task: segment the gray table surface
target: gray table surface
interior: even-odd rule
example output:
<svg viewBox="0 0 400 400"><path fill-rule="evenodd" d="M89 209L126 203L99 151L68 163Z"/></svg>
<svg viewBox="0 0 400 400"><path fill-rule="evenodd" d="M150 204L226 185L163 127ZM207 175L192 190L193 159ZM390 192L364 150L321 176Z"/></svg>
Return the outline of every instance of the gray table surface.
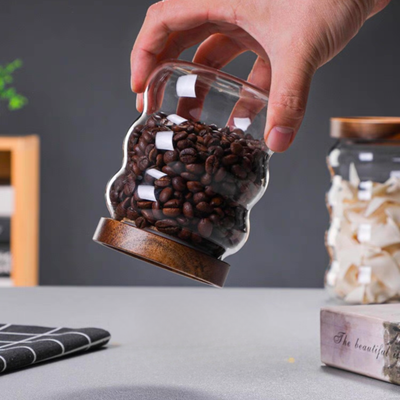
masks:
<svg viewBox="0 0 400 400"><path fill-rule="evenodd" d="M399 399L400 387L343 371L321 366L319 354L319 308L329 303L323 290L265 289L161 288L95 288L41 287L37 288L0 288L0 322L54 326L80 327L91 326L104 328L111 332L112 339L108 348L63 360L40 364L34 367L0 376L0 400L90 399L103 400L174 400L319 399Z"/></svg>

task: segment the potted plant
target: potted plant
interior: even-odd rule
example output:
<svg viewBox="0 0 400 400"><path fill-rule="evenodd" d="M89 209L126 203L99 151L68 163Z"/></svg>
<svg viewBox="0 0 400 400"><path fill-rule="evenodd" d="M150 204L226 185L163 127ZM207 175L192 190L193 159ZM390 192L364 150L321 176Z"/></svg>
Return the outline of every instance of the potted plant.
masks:
<svg viewBox="0 0 400 400"><path fill-rule="evenodd" d="M13 73L22 66L22 61L19 59L17 59L3 67L0 64L0 101L4 101L8 103L8 109L13 111L20 109L25 106L28 102L27 98L22 95L18 93L14 87L9 87L9 85L13 83Z"/></svg>

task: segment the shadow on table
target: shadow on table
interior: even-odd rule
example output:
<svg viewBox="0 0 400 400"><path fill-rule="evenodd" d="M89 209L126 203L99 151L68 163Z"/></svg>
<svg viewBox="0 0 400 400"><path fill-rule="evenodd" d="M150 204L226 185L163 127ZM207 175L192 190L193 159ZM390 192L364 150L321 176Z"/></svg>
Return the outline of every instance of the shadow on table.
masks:
<svg viewBox="0 0 400 400"><path fill-rule="evenodd" d="M218 400L217 398L200 391L185 388L158 386L113 386L109 387L103 387L76 391L76 392L71 391L66 394L57 395L57 400L100 400L98 399L105 400ZM50 398L45 398L42 400L54 400L53 396Z"/></svg>
<svg viewBox="0 0 400 400"><path fill-rule="evenodd" d="M373 378L358 374L353 372L340 369L323 365L321 368L323 372L332 376L339 377L341 379L350 380L353 382L358 382L364 386L368 386L376 388L378 387L382 389L386 389L393 392L399 393L399 386L388 382L383 381Z"/></svg>

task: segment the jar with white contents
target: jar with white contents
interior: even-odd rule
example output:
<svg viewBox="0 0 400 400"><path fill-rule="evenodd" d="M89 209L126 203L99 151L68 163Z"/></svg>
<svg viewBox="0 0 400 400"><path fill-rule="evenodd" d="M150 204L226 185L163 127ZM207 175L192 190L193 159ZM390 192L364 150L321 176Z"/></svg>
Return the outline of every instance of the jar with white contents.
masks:
<svg viewBox="0 0 400 400"><path fill-rule="evenodd" d="M327 195L327 205L330 215L330 227L326 235L326 245L330 258L330 264L325 277L325 286L333 296L338 297L348 303L380 303L400 298L400 118L384 117L365 117L361 118L331 118L331 136L339 140L329 154L327 162L332 178L332 185Z"/></svg>

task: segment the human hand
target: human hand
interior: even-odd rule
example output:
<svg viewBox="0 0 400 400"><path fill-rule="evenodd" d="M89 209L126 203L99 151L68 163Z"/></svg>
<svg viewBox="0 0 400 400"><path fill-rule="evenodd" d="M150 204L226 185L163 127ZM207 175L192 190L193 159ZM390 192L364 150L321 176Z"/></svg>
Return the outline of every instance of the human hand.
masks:
<svg viewBox="0 0 400 400"><path fill-rule="evenodd" d="M303 119L312 78L317 69L338 54L357 33L367 19L384 8L391 0L195 0L168 0L154 4L150 7L131 54L131 85L134 92L141 94L145 89L147 79L157 64L167 59L176 58L186 49L201 42L194 58L194 62L217 68L222 68L237 56L247 51L253 51L258 57L247 80L257 86L270 92L265 139L269 149L278 152L285 151L291 144ZM143 107L142 95L139 95L137 105L139 112Z"/></svg>

